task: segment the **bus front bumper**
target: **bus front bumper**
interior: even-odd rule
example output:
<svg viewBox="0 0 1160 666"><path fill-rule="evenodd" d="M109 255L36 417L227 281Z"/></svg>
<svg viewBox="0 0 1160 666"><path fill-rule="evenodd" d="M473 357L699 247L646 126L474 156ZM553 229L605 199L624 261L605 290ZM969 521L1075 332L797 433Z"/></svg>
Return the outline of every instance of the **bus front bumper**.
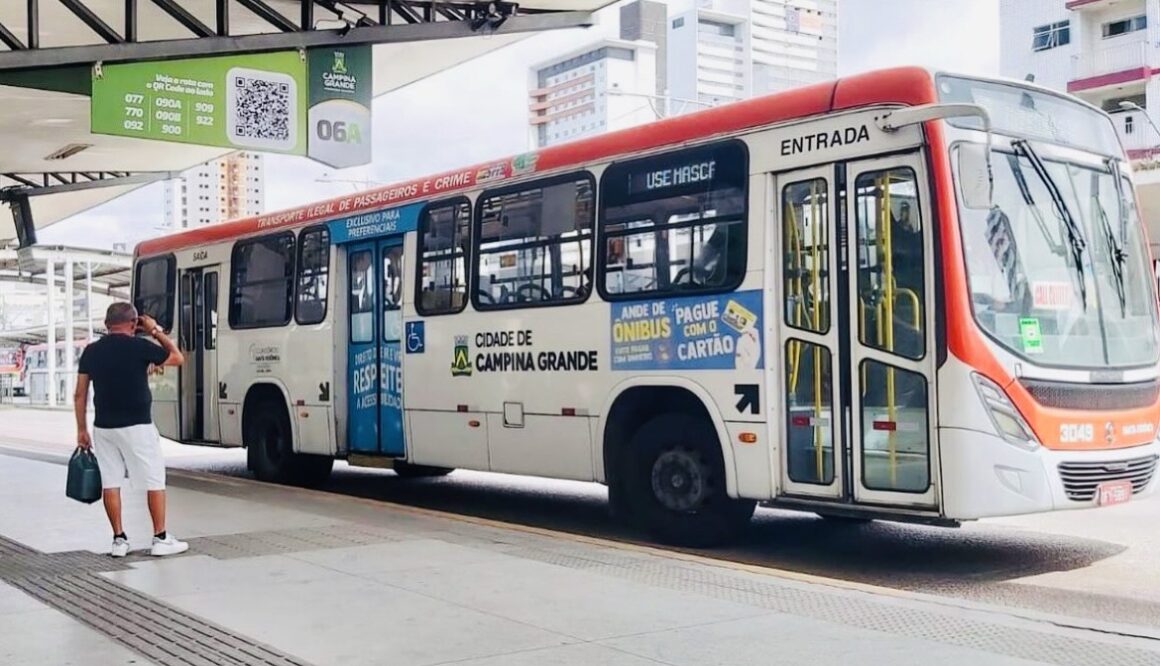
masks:
<svg viewBox="0 0 1160 666"><path fill-rule="evenodd" d="M1154 441L1149 444L1127 448L1090 451L1056 451L1041 447L1033 451L1017 448L996 436L972 430L945 428L940 430L940 448L942 463L943 515L950 519L963 520L1095 507L1100 505L1100 483L1132 482L1132 495L1112 493L1114 499L1135 501L1152 494L1157 489L1157 467L1160 456L1160 443Z"/></svg>

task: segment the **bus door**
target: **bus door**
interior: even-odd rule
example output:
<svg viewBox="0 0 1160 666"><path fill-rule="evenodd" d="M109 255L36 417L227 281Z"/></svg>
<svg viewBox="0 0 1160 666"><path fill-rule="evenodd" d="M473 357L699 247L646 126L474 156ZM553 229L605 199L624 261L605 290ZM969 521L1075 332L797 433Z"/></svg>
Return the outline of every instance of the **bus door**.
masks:
<svg viewBox="0 0 1160 666"><path fill-rule="evenodd" d="M400 343L402 330L403 256L402 236L347 246L349 339L348 346L348 449L354 453L402 456L405 452L402 405L402 369Z"/></svg>
<svg viewBox="0 0 1160 666"><path fill-rule="evenodd" d="M936 507L937 444L931 415L934 398L933 271L930 201L922 159L917 155L853 162L777 175L776 179L779 215L782 318L778 339L785 399L782 431L781 482L785 495L915 509Z"/></svg>
<svg viewBox="0 0 1160 666"><path fill-rule="evenodd" d="M217 333L219 298L220 270L218 266L189 269L182 272L180 299L182 318L180 325L180 345L187 359L181 377L182 438L193 441L220 442L218 373L217 356Z"/></svg>

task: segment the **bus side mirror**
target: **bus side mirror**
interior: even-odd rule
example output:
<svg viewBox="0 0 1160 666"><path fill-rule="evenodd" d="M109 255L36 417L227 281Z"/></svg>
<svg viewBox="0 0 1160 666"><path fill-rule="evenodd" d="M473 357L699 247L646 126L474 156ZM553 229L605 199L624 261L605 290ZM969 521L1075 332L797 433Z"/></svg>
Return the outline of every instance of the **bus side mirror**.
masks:
<svg viewBox="0 0 1160 666"><path fill-rule="evenodd" d="M982 144L972 143L960 143L956 149L958 164L958 181L964 205L970 209L990 209L993 204L993 181L988 147Z"/></svg>
<svg viewBox="0 0 1160 666"><path fill-rule="evenodd" d="M992 203L993 177L991 161L992 129L989 112L981 105L965 103L942 103L899 108L888 112L876 119L878 127L886 132L894 132L904 127L925 122L956 117L975 117L980 119L985 137L984 143L961 143L958 151L960 184L965 204L968 208L989 209Z"/></svg>

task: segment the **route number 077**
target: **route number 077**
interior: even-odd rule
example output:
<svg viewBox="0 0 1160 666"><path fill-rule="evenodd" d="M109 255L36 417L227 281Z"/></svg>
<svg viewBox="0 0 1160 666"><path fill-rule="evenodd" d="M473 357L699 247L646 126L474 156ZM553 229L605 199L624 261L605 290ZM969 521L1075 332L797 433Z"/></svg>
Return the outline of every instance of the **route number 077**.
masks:
<svg viewBox="0 0 1160 666"><path fill-rule="evenodd" d="M140 104L144 102L144 95L140 94L129 93L124 96L124 102L127 104Z"/></svg>

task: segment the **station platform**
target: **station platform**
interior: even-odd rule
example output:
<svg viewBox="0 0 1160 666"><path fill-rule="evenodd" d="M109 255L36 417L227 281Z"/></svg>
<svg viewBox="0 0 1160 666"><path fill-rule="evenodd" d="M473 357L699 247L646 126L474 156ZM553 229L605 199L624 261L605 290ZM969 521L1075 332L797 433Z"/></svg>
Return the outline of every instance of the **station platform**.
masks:
<svg viewBox="0 0 1160 666"><path fill-rule="evenodd" d="M548 665L673 666L803 664L877 664L925 666L1063 664L1075 665L1160 664L1160 641L1079 620L1045 616L723 562L702 556L560 533L352 497L185 470L170 470L169 529L192 546L187 554L155 560L146 552L150 531L142 491L125 489L126 529L135 550L125 559L108 558L109 531L100 504L82 505L64 497L66 452L24 450L6 440L0 411L0 665L59 665L188 664L544 666Z"/></svg>

